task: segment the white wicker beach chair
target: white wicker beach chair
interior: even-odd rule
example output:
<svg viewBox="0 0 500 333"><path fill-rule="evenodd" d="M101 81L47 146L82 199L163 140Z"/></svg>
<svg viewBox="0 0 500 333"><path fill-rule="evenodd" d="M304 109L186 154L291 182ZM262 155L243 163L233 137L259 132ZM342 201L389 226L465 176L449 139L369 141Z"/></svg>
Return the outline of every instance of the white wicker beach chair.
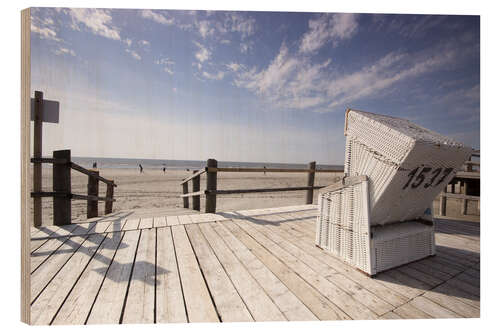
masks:
<svg viewBox="0 0 500 333"><path fill-rule="evenodd" d="M340 182L319 190L318 207L319 211L316 232L316 244L320 247L329 250L349 264L372 276L382 271L435 254L434 225L432 220L422 218L436 196L440 193L471 154L472 149L451 139L416 125L404 119L347 109L345 120L346 149L345 154L345 176Z"/></svg>

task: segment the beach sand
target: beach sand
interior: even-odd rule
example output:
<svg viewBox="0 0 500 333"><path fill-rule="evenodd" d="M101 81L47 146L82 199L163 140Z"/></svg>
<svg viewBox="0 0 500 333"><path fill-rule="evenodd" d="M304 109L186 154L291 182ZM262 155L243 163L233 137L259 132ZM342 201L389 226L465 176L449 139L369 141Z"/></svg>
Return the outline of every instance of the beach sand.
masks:
<svg viewBox="0 0 500 333"><path fill-rule="evenodd" d="M142 174L136 169L100 169L100 175L105 178L114 180L117 185L114 194L116 201L113 206L113 212L125 210L133 210L137 212L148 212L153 215L162 215L162 209L183 208L183 201L179 196L182 192L181 181L193 173L185 170L167 170L165 174L161 169L145 169ZM305 204L306 191L288 191L283 192L257 193L222 195L217 196L217 211L227 211L275 207ZM236 173L220 172L218 176L218 189L242 189L305 186L307 182L307 173L301 173L243 173ZM72 192L78 194L87 194L87 188L88 176L72 170ZM72 220L81 221L86 219L87 202L83 200L72 200ZM53 218L52 198L42 198L42 225L51 225ZM315 185L324 186L333 184L343 173L315 173ZM448 199L447 215L451 217L463 217L460 213L461 201L457 199ZM52 191L52 168L43 168L43 191ZM479 220L479 212L477 208L477 203L470 201L468 208L468 218L473 218ZM99 195L105 197L106 189L105 183L99 182ZM202 174L200 185L201 189L206 188L206 177ZM99 206L99 216L104 215L104 202L100 201ZM435 213L439 212L439 198L433 204ZM206 209L203 195L200 203L202 213ZM313 203L317 203L317 191L314 191ZM192 192L192 182L189 182L189 191ZM189 204L192 209L192 202L190 197Z"/></svg>
<svg viewBox="0 0 500 333"><path fill-rule="evenodd" d="M168 170L164 173L158 169L145 169L142 174L136 169L99 169L100 175L105 178L114 180L117 185L113 194L116 200L113 206L113 212L124 210L175 208L183 207L182 199L178 196L182 193L181 181L193 172L184 170ZM258 193L223 195L217 196L217 211L226 211L274 207L305 204L306 191L290 191L284 192ZM307 173L268 173L218 173L218 189L238 189L307 186ZM71 180L72 184L72 193L87 195L87 188L88 176L72 170ZM72 200L72 218L76 220L86 220L86 208L87 202L83 200ZM342 175L341 173L315 173L315 185L329 185ZM43 225L52 225L52 198L42 198ZM52 168L43 168L43 191L52 191ZM99 196L105 196L106 188L105 183L99 182ZM206 177L202 174L200 186L202 190L206 187ZM104 202L99 202L99 215L104 215ZM204 212L205 206L204 197L201 196L201 211ZM317 199L317 190L314 194L314 204ZM189 191L192 191L192 182L189 182ZM190 198L190 208L192 203Z"/></svg>

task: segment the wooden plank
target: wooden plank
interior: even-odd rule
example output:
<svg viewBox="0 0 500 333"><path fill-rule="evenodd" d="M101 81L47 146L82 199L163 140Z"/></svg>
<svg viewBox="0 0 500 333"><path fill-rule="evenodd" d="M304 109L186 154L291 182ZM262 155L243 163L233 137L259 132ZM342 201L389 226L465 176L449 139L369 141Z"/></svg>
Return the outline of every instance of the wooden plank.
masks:
<svg viewBox="0 0 500 333"><path fill-rule="evenodd" d="M43 226L40 228L40 232L36 234L40 237L42 236L51 237L59 228L59 226ZM39 239L35 240L31 239L30 242L30 253L31 253L47 242L47 239L43 238L44 239Z"/></svg>
<svg viewBox="0 0 500 333"><path fill-rule="evenodd" d="M211 298L190 243L183 225L172 226L172 232L178 263L179 270L186 308L188 320L190 322L218 322L219 318L212 302Z"/></svg>
<svg viewBox="0 0 500 333"><path fill-rule="evenodd" d="M300 300L242 243L226 228L218 223L211 225L214 230L222 239L226 245L230 248L233 253L245 267L252 276L260 285L278 307L286 318L289 320L309 321L318 319Z"/></svg>
<svg viewBox="0 0 500 333"><path fill-rule="evenodd" d="M154 227L157 228L162 227L166 227L167 225L166 217L164 216L160 216L162 217L154 217L153 222Z"/></svg>
<svg viewBox="0 0 500 333"><path fill-rule="evenodd" d="M192 224L185 227L207 284L222 322L244 322L253 321L253 318L242 299L245 296L239 294L228 275L229 273L222 266L214 252L211 247L207 242L199 229L198 225Z"/></svg>
<svg viewBox="0 0 500 333"><path fill-rule="evenodd" d="M111 221L105 221L103 222L97 222L95 227L93 231L95 233L103 233L109 228L112 223Z"/></svg>
<svg viewBox="0 0 500 333"><path fill-rule="evenodd" d="M192 223L191 220L188 216L189 215L182 215L178 216L178 218L179 224L184 225L184 224L188 224Z"/></svg>
<svg viewBox="0 0 500 333"><path fill-rule="evenodd" d="M462 302L470 305L478 309L480 308L480 297L475 295L470 294L447 283L445 283L432 290L434 292L439 292L439 293L452 296L458 299Z"/></svg>
<svg viewBox="0 0 500 333"><path fill-rule="evenodd" d="M31 268L30 271L32 273L45 261L60 247L70 238L67 237L57 238L51 239L46 242L35 251L31 254L30 263Z"/></svg>
<svg viewBox="0 0 500 333"><path fill-rule="evenodd" d="M273 272L313 313L321 320L350 319L341 309L321 294L302 278L295 273L287 266L279 260L266 249L252 238L242 229L232 221L222 221L223 225L233 233L241 242L247 246L249 250Z"/></svg>
<svg viewBox="0 0 500 333"><path fill-rule="evenodd" d="M480 287L472 285L466 282L456 278L454 278L447 281L448 284L454 287L462 290L470 294L480 297Z"/></svg>
<svg viewBox="0 0 500 333"><path fill-rule="evenodd" d="M94 234L89 237L68 261L61 270L43 291L31 307L32 319L31 324L40 325L49 325L66 298L79 278L88 263L89 263L97 249L104 239L105 235Z"/></svg>
<svg viewBox="0 0 500 333"><path fill-rule="evenodd" d="M120 320L134 260L138 243L140 236L140 230L133 230L125 232L119 247L106 274L105 279L97 296L86 324L118 324Z"/></svg>
<svg viewBox="0 0 500 333"><path fill-rule="evenodd" d="M338 272L347 278L357 283L377 296L393 306L398 306L407 302L409 299L380 283L376 280L369 277L341 261L330 253L315 246L312 238L299 234L305 238L298 237L289 233L291 228L287 223L282 225L280 235L282 235L306 252L335 269Z"/></svg>
<svg viewBox="0 0 500 333"><path fill-rule="evenodd" d="M217 160L213 159L208 159L206 164L207 168L206 181L206 191L217 191L217 170L208 171L209 168L217 168L218 164ZM206 192L205 205L205 213L214 213L216 210L216 195L210 192Z"/></svg>
<svg viewBox="0 0 500 333"><path fill-rule="evenodd" d="M171 226L178 225L179 223L179 221L178 216L167 216L166 219L167 226Z"/></svg>
<svg viewBox="0 0 500 333"><path fill-rule="evenodd" d="M33 302L40 293L68 260L80 246L85 241L86 237L77 236L67 240L46 260L31 274L31 302Z"/></svg>
<svg viewBox="0 0 500 333"><path fill-rule="evenodd" d="M396 270L389 270L384 272L377 274L375 278L386 285L409 298L413 298L421 294L425 291L430 289L432 287L427 284L402 273Z"/></svg>
<svg viewBox="0 0 500 333"><path fill-rule="evenodd" d="M172 237L171 228L157 228L157 247L156 304L156 320L158 323L177 322L187 322L187 318L182 289L179 274L175 250Z"/></svg>
<svg viewBox="0 0 500 333"><path fill-rule="evenodd" d="M139 223L138 229L148 229L153 228L153 218L141 218L140 221L140 225Z"/></svg>
<svg viewBox="0 0 500 333"><path fill-rule="evenodd" d="M420 319L433 318L430 315L420 310L414 306L409 303L406 303L401 306L395 309L394 312L402 318L407 319Z"/></svg>
<svg viewBox="0 0 500 333"><path fill-rule="evenodd" d="M261 225L263 226L255 226L255 228L260 230L265 236L272 240L284 249L284 250L303 262L319 274L344 291L358 302L364 305L379 316L395 308L391 305L365 289L360 285L351 280L348 279L330 266L320 261L314 256L310 255L298 247L281 236L280 232L281 227L268 225L267 226Z"/></svg>
<svg viewBox="0 0 500 333"><path fill-rule="evenodd" d="M105 278L105 275L123 235L120 233L109 233L101 244L97 252L76 283L51 324L64 325L72 324L81 325L85 324L87 318L91 310L94 301L101 287L102 283Z"/></svg>
<svg viewBox="0 0 500 333"><path fill-rule="evenodd" d="M445 294L431 290L431 291L426 292L423 296L440 305L452 311L460 316L468 318L478 318L480 315L480 310L477 308L463 302L458 298Z"/></svg>
<svg viewBox="0 0 500 333"><path fill-rule="evenodd" d="M413 278L417 280L421 281L427 285L432 287L436 286L444 281L433 276L420 271L406 265L405 265L396 269L396 270Z"/></svg>
<svg viewBox="0 0 500 333"><path fill-rule="evenodd" d="M274 255L288 266L297 274L314 286L317 290L335 304L353 319L376 319L377 315L368 308L354 299L348 294L334 284L317 273L302 261L297 260L297 258L290 254L260 232L254 227L250 225L247 221L238 220L234 222L243 229Z"/></svg>
<svg viewBox="0 0 500 333"><path fill-rule="evenodd" d="M214 224L201 224L199 227L220 261L228 275L232 281L240 296L241 296L253 317L257 321L281 321L287 320L276 305L259 284L249 273L239 261L229 248L225 244L217 233L210 226Z"/></svg>
<svg viewBox="0 0 500 333"><path fill-rule="evenodd" d="M127 224L129 220L124 218L120 218L111 222L111 223L105 231L106 232L118 232L123 230L123 229Z"/></svg>
<svg viewBox="0 0 500 333"><path fill-rule="evenodd" d="M453 312L422 296L418 296L410 301L411 305L434 318L459 318L460 316Z"/></svg>
<svg viewBox="0 0 500 333"><path fill-rule="evenodd" d="M140 222L140 219L138 218L134 218L132 219L127 219L126 224L123 226L122 231L137 230Z"/></svg>
<svg viewBox="0 0 500 333"><path fill-rule="evenodd" d="M122 323L154 323L155 298L156 242L156 229L142 229L131 278L122 319Z"/></svg>

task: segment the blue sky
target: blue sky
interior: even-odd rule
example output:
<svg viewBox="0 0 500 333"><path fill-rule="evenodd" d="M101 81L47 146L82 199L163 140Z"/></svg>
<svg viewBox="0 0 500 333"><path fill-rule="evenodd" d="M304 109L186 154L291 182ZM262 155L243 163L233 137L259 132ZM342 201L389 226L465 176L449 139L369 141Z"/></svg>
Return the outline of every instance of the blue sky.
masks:
<svg viewBox="0 0 500 333"><path fill-rule="evenodd" d="M320 163L343 164L345 143L343 132L344 112L346 107L407 118L420 125L457 139L474 148L479 148L480 95L479 90L479 16L402 15L313 13L81 9L34 8L32 12L32 90L43 90L47 99L59 100L61 104L60 124L44 124L44 153L49 154L54 149L71 148L74 156L126 157L172 159L206 159L211 157L221 160L303 163L314 160Z"/></svg>

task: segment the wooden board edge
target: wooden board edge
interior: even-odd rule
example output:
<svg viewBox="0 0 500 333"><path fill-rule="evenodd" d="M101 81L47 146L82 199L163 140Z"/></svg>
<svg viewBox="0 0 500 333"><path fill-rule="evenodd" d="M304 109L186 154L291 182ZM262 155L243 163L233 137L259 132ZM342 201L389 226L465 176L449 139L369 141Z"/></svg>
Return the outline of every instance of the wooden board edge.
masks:
<svg viewBox="0 0 500 333"><path fill-rule="evenodd" d="M30 194L31 189L30 174L30 121L31 69L31 51L30 44L31 22L31 14L30 7L21 11L21 118L21 201L21 293L21 298L20 302L21 308L21 321L30 325L30 300L31 296L30 279L30 230L31 220L29 212Z"/></svg>

